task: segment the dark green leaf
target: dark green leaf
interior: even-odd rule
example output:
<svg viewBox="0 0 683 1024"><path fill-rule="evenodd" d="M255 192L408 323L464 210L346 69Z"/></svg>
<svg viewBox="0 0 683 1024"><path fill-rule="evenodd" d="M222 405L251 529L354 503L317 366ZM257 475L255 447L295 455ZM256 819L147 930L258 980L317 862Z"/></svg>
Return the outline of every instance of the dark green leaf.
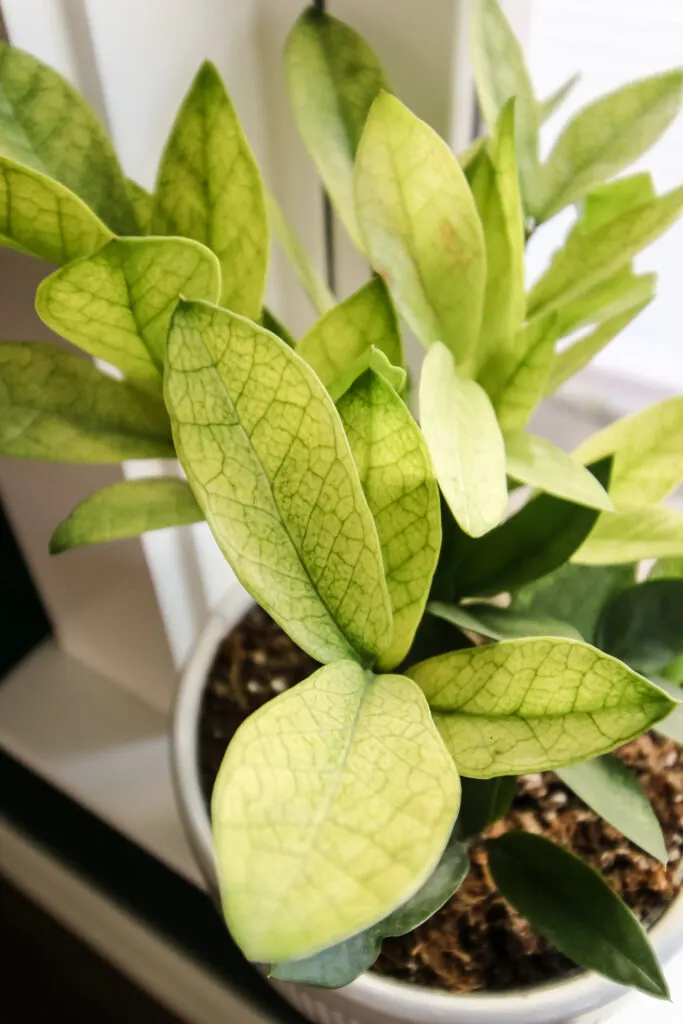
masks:
<svg viewBox="0 0 683 1024"><path fill-rule="evenodd" d="M431 614L450 622L465 630L499 641L530 636L556 636L583 639L573 626L547 617L535 618L518 614L516 611L485 604L469 604L464 606L431 601L427 609Z"/></svg>
<svg viewBox="0 0 683 1024"><path fill-rule="evenodd" d="M550 573L565 563L588 535L600 513L596 510L574 504L546 494L539 494L526 504L520 512L475 542L463 536L458 544L451 570L453 574L456 596L484 596L514 589ZM606 459L590 467L595 477L606 489L609 480L610 460Z"/></svg>
<svg viewBox="0 0 683 1024"><path fill-rule="evenodd" d="M522 832L511 832L487 843L489 862L494 879L504 897L545 937L567 956L585 968L596 971L618 983L634 987L660 998L668 998L668 988L655 954L642 927L630 910L599 875L578 858L540 836Z"/></svg>
<svg viewBox="0 0 683 1024"><path fill-rule="evenodd" d="M657 673L683 652L683 579L661 579L645 582L615 595L604 607L596 628L595 641L597 646L645 674Z"/></svg>
<svg viewBox="0 0 683 1024"><path fill-rule="evenodd" d="M557 769L557 775L568 787L599 815L635 844L663 863L667 861L666 847L661 828L649 800L637 778L620 759L610 753L573 766Z"/></svg>
<svg viewBox="0 0 683 1024"><path fill-rule="evenodd" d="M461 777L462 794L460 811L455 830L464 840L480 835L487 827L505 816L509 810L517 790L517 776L501 776L489 779L477 779Z"/></svg>
<svg viewBox="0 0 683 1024"><path fill-rule="evenodd" d="M456 839L454 832L438 865L427 881L408 901L379 923L356 936L304 960L280 963L272 966L269 976L276 979L314 985L326 988L338 988L350 983L372 965L379 954L383 938L406 934L424 922L443 906L465 878L469 868L469 859L466 845Z"/></svg>

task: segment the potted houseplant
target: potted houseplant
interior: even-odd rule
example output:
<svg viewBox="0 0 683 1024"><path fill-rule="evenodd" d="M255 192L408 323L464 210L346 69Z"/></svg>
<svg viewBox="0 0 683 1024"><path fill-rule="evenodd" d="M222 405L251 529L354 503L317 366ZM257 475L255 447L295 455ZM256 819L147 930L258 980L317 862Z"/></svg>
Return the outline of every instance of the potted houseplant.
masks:
<svg viewBox="0 0 683 1024"><path fill-rule="evenodd" d="M653 297L653 276L635 274L631 260L683 212L683 188L659 197L646 173L614 178L657 139L679 110L683 75L675 70L628 86L575 115L544 164L538 157L538 122L562 99L536 100L517 43L494 0L472 4L472 51L480 105L490 131L457 160L442 140L392 95L376 56L350 27L309 9L292 29L286 57L293 108L302 135L344 224L377 273L359 292L337 304L310 267L262 182L231 103L213 67L201 67L170 131L153 196L124 178L112 148L83 99L48 68L7 46L0 72L10 115L0 128L0 231L6 244L63 265L38 288L37 312L60 335L120 372L116 376L53 345L0 344L0 451L15 457L97 462L176 455L186 476L127 481L94 494L55 529L53 551L206 519L236 575L262 610L238 625L244 603L212 622L180 687L174 739L182 809L208 879L217 881L228 926L242 949L314 1020L558 1021L595 1011L630 987L666 997L660 963L682 942L676 873L653 865L668 858L666 837L635 775L611 751L638 740L626 755L645 779L655 777L658 741L638 739L653 729L679 737L680 565L666 559L683 555L683 516L661 503L682 479L683 398L669 399L603 430L570 456L526 429L534 408L616 336ZM489 903L491 920L465 923L478 940L466 951L471 965L463 992L487 981L478 956L494 921L531 922L516 958L538 964L537 984L522 992L462 994L432 963L452 957L438 939L472 877ZM550 837L562 803L577 812L570 792L652 857L637 868L662 880L660 899L644 883L625 895L652 930L652 939L600 872ZM270 219L321 316L298 343L263 305ZM228 666L214 670L230 725L216 731L225 754L212 795L213 839L200 781L200 718L210 672L227 628L233 629ZM545 274L524 294L524 243L547 219L573 202L578 218ZM398 311L427 349L419 382L420 426L409 410ZM447 904L449 909L429 937L430 963L400 940ZM394 943L380 970L453 990L434 993L368 973L385 937ZM509 481L537 492L508 517ZM586 859L606 869L599 823ZM646 581L634 567L647 557L660 559ZM513 971L498 989L520 982Z"/></svg>

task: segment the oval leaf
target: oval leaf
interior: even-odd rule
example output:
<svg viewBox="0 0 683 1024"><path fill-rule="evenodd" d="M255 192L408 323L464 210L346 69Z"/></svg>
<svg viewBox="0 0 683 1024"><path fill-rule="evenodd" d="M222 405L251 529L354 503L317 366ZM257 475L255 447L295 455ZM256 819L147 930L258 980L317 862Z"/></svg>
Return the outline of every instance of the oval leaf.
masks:
<svg viewBox="0 0 683 1024"><path fill-rule="evenodd" d="M610 483L610 494L616 503L635 505L657 503L668 496L683 479L683 396L678 396L652 405L641 411L617 421L584 442L574 454L583 462L592 461L614 453L613 468Z"/></svg>
<svg viewBox="0 0 683 1024"><path fill-rule="evenodd" d="M137 223L121 168L110 140L87 101L62 76L29 54L5 42L0 42L0 154L59 182L76 195L113 231L120 234L136 234Z"/></svg>
<svg viewBox="0 0 683 1024"><path fill-rule="evenodd" d="M269 974L271 978L328 988L339 988L349 984L372 966L380 953L382 941L386 938L406 934L426 921L448 901L467 875L470 864L467 846L452 836L439 863L430 877L410 899L381 922L342 943L303 960L274 964Z"/></svg>
<svg viewBox="0 0 683 1024"><path fill-rule="evenodd" d="M304 958L376 924L417 892L437 866L452 830L460 800L460 779L431 721L427 705L416 686L403 676L374 677L355 663L341 662L325 667L255 712L243 723L228 748L215 785L212 802L213 830L223 907L230 930L247 957L261 962Z"/></svg>
<svg viewBox="0 0 683 1024"><path fill-rule="evenodd" d="M379 663L384 668L390 668L400 663L408 653L423 613L438 559L441 542L441 524L439 492L424 438L404 402L381 376L369 369L355 382L338 403L338 410L347 435L369 506L375 520L382 552L386 580L392 607L394 628L391 643L381 654Z"/></svg>
<svg viewBox="0 0 683 1024"><path fill-rule="evenodd" d="M484 237L474 201L459 164L441 137L392 96L383 92L373 103L358 150L355 169L356 209L370 262L388 286L399 311L425 346L439 339L451 349L460 364L470 356L477 341L481 323L486 272Z"/></svg>
<svg viewBox="0 0 683 1024"><path fill-rule="evenodd" d="M605 755L599 758L556 770L559 778L585 803L626 837L653 857L666 864L667 856L664 836L649 800L638 780L623 762L613 755Z"/></svg>
<svg viewBox="0 0 683 1024"><path fill-rule="evenodd" d="M586 467L545 438L522 432L517 432L505 436L507 474L518 482L536 488L580 505L601 510L613 511L614 507L610 497L599 482Z"/></svg>
<svg viewBox="0 0 683 1024"><path fill-rule="evenodd" d="M543 169L542 177L544 200L537 214L537 220L546 220L564 207L581 199L592 187L614 176L637 159L652 146L671 123L680 110L683 85L683 72L678 70L653 76L630 84L591 103L572 118L559 137Z"/></svg>
<svg viewBox="0 0 683 1024"><path fill-rule="evenodd" d="M512 30L497 0L475 0L470 7L470 48L478 99L484 119L490 131L494 131L501 109L512 96L516 98L516 130L517 150L521 184L526 208L530 208L538 188L539 168L538 155L539 109L520 44Z"/></svg>
<svg viewBox="0 0 683 1024"><path fill-rule="evenodd" d="M173 238L132 238L114 240L93 256L71 263L44 280L37 291L36 308L41 318L50 328L87 352L119 368L127 378L147 389L160 391L166 340L172 314L181 294L190 299L217 300L220 287L220 269L215 256L205 247L187 239Z"/></svg>
<svg viewBox="0 0 683 1024"><path fill-rule="evenodd" d="M165 391L178 457L221 550L246 588L305 651L322 663L344 657L374 658L385 648L391 637L392 620L377 533L337 411L317 376L284 342L243 318L203 303L181 302L174 316L168 344Z"/></svg>
<svg viewBox="0 0 683 1024"><path fill-rule="evenodd" d="M297 345L297 354L309 363L327 388L343 370L347 370L361 356L373 346L383 351L392 364L399 366L403 364L402 340L396 315L384 283L376 277L328 312L315 323Z"/></svg>
<svg viewBox="0 0 683 1024"><path fill-rule="evenodd" d="M605 753L645 732L672 710L673 702L667 694L617 660L586 644L575 640L527 638L453 652L421 662L408 673L426 693L436 724L461 774L477 778L548 770Z"/></svg>
<svg viewBox="0 0 683 1024"><path fill-rule="evenodd" d="M157 234L186 236L204 244L219 258L222 275L221 305L256 320L260 315L268 261L268 229L264 193L259 171L232 104L216 68L208 60L200 68L180 108L162 156L156 184L153 229Z"/></svg>
<svg viewBox="0 0 683 1024"><path fill-rule="evenodd" d="M335 306L335 300L321 275L273 196L266 192L266 202L270 226L274 235L294 270L298 279L318 313L322 315Z"/></svg>
<svg viewBox="0 0 683 1024"><path fill-rule="evenodd" d="M424 361L420 385L420 406L422 427L442 492L455 518L464 531L473 537L479 537L501 522L507 507L507 493L504 443L493 408L484 390L476 382L458 377L452 356L445 346L437 342L431 346Z"/></svg>
<svg viewBox="0 0 683 1024"><path fill-rule="evenodd" d="M455 831L459 835L466 839L477 837L492 824L506 816L517 793L517 778L513 776L503 776L484 780L462 777L461 782L462 789L461 806Z"/></svg>
<svg viewBox="0 0 683 1024"><path fill-rule="evenodd" d="M527 314L530 318L551 312L613 274L632 259L635 255L665 232L683 213L683 187L678 189L635 207L594 229L571 233L564 247L556 253L547 271L532 288L527 300Z"/></svg>
<svg viewBox="0 0 683 1024"><path fill-rule="evenodd" d="M355 212L353 188L353 169L355 156L369 110L379 92L390 88L383 69L374 51L355 31L336 18L309 7L295 24L287 40L285 56L291 107L301 137L352 240L362 251L363 243Z"/></svg>
<svg viewBox="0 0 683 1024"><path fill-rule="evenodd" d="M58 554L76 547L136 536L149 531L201 521L203 516L186 481L170 477L157 477L148 479L126 480L107 486L79 504L69 516L57 527L50 541L50 554Z"/></svg>
<svg viewBox="0 0 683 1024"><path fill-rule="evenodd" d="M631 507L621 505L619 513L602 513L588 537L572 556L572 561L580 565L614 565L637 562L644 559L683 556L683 514L675 509L657 505Z"/></svg>
<svg viewBox="0 0 683 1024"><path fill-rule="evenodd" d="M457 625L460 628L498 641L536 636L565 637L581 640L581 636L575 628L569 624L547 617L535 617L521 615L513 610L482 604L453 605L440 602L430 602L427 609L431 614Z"/></svg>
<svg viewBox="0 0 683 1024"><path fill-rule="evenodd" d="M526 325L517 334L510 352L490 361L485 371L481 376L481 383L493 400L501 428L505 431L515 431L524 427L546 391L553 361L557 331L555 315L551 314Z"/></svg>
<svg viewBox="0 0 683 1024"><path fill-rule="evenodd" d="M62 462L108 463L140 458L173 458L174 454L167 415L162 403L144 395L128 385L105 375L89 361L64 352L59 346L47 343L0 343L0 453L17 457Z"/></svg>
<svg viewBox="0 0 683 1024"><path fill-rule="evenodd" d="M656 674L683 653L683 579L661 579L645 581L614 596L604 607L596 628L595 640L596 645L645 674Z"/></svg>
<svg viewBox="0 0 683 1024"><path fill-rule="evenodd" d="M60 264L93 253L112 238L112 234L103 222L74 194L57 182L34 170L0 156L0 244Z"/></svg>
<svg viewBox="0 0 683 1024"><path fill-rule="evenodd" d="M518 588L558 569L574 554L591 531L598 518L599 512L546 494L538 494L517 513L476 543L464 536L460 538L450 561L450 570L454 583L454 596L487 596ZM609 479L609 459L590 468L598 480L604 487Z"/></svg>
<svg viewBox="0 0 683 1024"><path fill-rule="evenodd" d="M540 836L515 830L487 843L489 863L495 881L503 896L543 935L564 954L588 970L594 970L621 984L631 986L661 998L668 998L668 989L656 956L641 925L631 911L598 874L580 859Z"/></svg>

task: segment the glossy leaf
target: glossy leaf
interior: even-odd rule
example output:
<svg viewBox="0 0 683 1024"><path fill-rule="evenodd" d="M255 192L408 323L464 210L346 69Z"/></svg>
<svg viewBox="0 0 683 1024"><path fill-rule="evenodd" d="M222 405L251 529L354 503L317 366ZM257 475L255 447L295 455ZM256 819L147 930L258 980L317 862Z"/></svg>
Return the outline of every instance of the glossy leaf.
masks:
<svg viewBox="0 0 683 1024"><path fill-rule="evenodd" d="M597 971L614 981L662 998L668 998L667 982L643 928L631 911L606 883L602 877L579 858L544 838L516 830L487 843L489 865L496 883L502 894L532 926L568 957L586 969Z"/></svg>
<svg viewBox="0 0 683 1024"><path fill-rule="evenodd" d="M572 561L580 565L614 565L637 562L644 559L683 556L683 514L675 509L658 505L627 506L620 504L618 513L602 513L588 537L572 556Z"/></svg>
<svg viewBox="0 0 683 1024"><path fill-rule="evenodd" d="M132 238L114 240L94 255L71 263L43 281L37 291L36 308L41 318L50 328L87 352L119 368L129 380L147 389L160 391L166 341L172 314L182 293L187 298L216 301L220 290L220 270L216 258L208 249L188 239L170 238Z"/></svg>
<svg viewBox="0 0 683 1024"><path fill-rule="evenodd" d="M152 225L152 221L154 200L153 195L129 177L126 180L126 187L136 220L138 229L138 234L146 235L150 233Z"/></svg>
<svg viewBox="0 0 683 1024"><path fill-rule="evenodd" d="M22 458L61 462L109 463L138 458L173 458L174 453L167 415L161 402L144 395L135 389L104 374L89 361L67 353L61 347L49 343L5 342L0 345L0 453Z"/></svg>
<svg viewBox="0 0 683 1024"><path fill-rule="evenodd" d="M635 583L635 573L633 565L607 566L583 566L566 563L552 573L516 591L512 596L511 610L522 616L548 616L573 625L584 638L592 641L597 620L604 604L612 595Z"/></svg>
<svg viewBox="0 0 683 1024"><path fill-rule="evenodd" d="M366 350L352 363L344 370L339 373L327 388L335 404L339 404L340 400L366 371L371 370L376 374L398 394L402 394L406 388L407 380L407 373L403 368L394 366L380 349L372 347Z"/></svg>
<svg viewBox="0 0 683 1024"><path fill-rule="evenodd" d="M403 354L400 330L395 312L384 283L379 278L374 278L319 319L297 345L297 354L309 363L325 385L329 386L342 371L346 370L361 356L374 346L384 352L390 362L398 366L403 366Z"/></svg>
<svg viewBox="0 0 683 1024"><path fill-rule="evenodd" d="M556 770L559 778L594 811L631 841L655 858L666 864L667 858L666 846L661 828L646 794L636 777L620 759L609 754L592 760Z"/></svg>
<svg viewBox="0 0 683 1024"><path fill-rule="evenodd" d="M577 113L559 137L543 169L542 178L544 199L536 213L539 220L545 220L569 204L581 199L592 187L614 176L633 162L654 144L680 111L683 83L683 71L672 71L631 83L615 92L601 97Z"/></svg>
<svg viewBox="0 0 683 1024"><path fill-rule="evenodd" d="M485 604L473 604L461 605L438 602L430 602L427 609L431 614L457 625L461 629L481 635L498 641L535 636L547 636L565 637L582 640L580 633L570 624L547 617L534 617L522 615L513 610Z"/></svg>
<svg viewBox="0 0 683 1024"><path fill-rule="evenodd" d="M672 711L673 701L666 693L612 657L581 641L553 638L525 638L457 651L423 661L408 672L425 693L437 726L459 771L468 777L483 778L548 770L606 753L646 731Z"/></svg>
<svg viewBox="0 0 683 1024"><path fill-rule="evenodd" d="M389 669L402 661L410 648L425 607L441 544L441 520L438 488L425 442L421 432L403 401L379 374L370 369L360 376L338 403L338 409L360 476L362 486L376 525L382 552L385 576L392 607L394 628L391 643L381 653L379 665Z"/></svg>
<svg viewBox="0 0 683 1024"><path fill-rule="evenodd" d="M271 194L266 193L266 201L269 223L274 236L277 240L295 272L297 277L317 312L322 315L335 306L335 300L323 278L275 199Z"/></svg>
<svg viewBox="0 0 683 1024"><path fill-rule="evenodd" d="M186 236L204 244L219 258L222 277L221 304L232 311L255 319L259 319L267 269L269 244L264 192L259 171L225 87L215 67L207 60L199 70L179 110L161 158L156 184L153 229L157 234Z"/></svg>
<svg viewBox="0 0 683 1024"><path fill-rule="evenodd" d="M552 393L586 366L649 305L651 297L629 308L625 311L606 320L589 333L554 356L546 389L547 396ZM646 288L638 288L638 294L653 289L655 281L647 282ZM649 275L652 280L655 275Z"/></svg>
<svg viewBox="0 0 683 1024"><path fill-rule="evenodd" d="M116 482L102 489L80 503L53 533L50 543L50 554L57 554L80 546L136 536L148 531L199 522L203 516L186 481L171 477L154 477Z"/></svg>
<svg viewBox="0 0 683 1024"><path fill-rule="evenodd" d="M533 287L528 297L527 316L534 317L548 313L582 294L600 281L610 277L621 267L628 263L635 255L665 232L683 213L683 187L633 208L592 230L573 232L562 249L556 253L547 271Z"/></svg>
<svg viewBox="0 0 683 1024"><path fill-rule="evenodd" d="M363 248L362 234L356 218L353 188L353 167L357 149L370 108L379 92L390 88L384 71L375 53L363 38L337 18L309 7L295 24L287 40L285 57L291 107L301 137L350 236L359 249Z"/></svg>
<svg viewBox="0 0 683 1024"><path fill-rule="evenodd" d="M492 360L488 374L482 378L482 384L493 399L501 428L506 432L519 430L525 426L546 390L554 356L555 342L557 336L555 318L553 314L526 325L517 335L512 355L509 359Z"/></svg>
<svg viewBox="0 0 683 1024"><path fill-rule="evenodd" d="M601 648L645 674L656 674L683 653L683 579L661 579L646 581L614 596L604 607L597 625L595 642Z"/></svg>
<svg viewBox="0 0 683 1024"><path fill-rule="evenodd" d="M516 98L516 138L520 179L525 205L529 209L538 186L539 170L538 153L539 109L520 44L503 13L498 0L476 0L470 7L470 50L480 108L489 130L493 132L501 110L510 97Z"/></svg>
<svg viewBox="0 0 683 1024"><path fill-rule="evenodd" d="M655 296L657 279L656 274L635 275L630 265L621 268L613 275L582 294L579 298L560 307L557 311L557 336L563 338L581 327L593 324L602 324L622 314L641 308Z"/></svg>
<svg viewBox="0 0 683 1024"><path fill-rule="evenodd" d="M470 183L484 231L487 273L482 324L476 351L477 363L486 375L486 365L490 359L497 363L511 352L525 314L524 273L524 230L522 204L519 189L514 134L515 108L513 99L505 104L499 117L495 136L489 152L484 151L476 166Z"/></svg>
<svg viewBox="0 0 683 1024"><path fill-rule="evenodd" d="M463 777L461 781L462 791L460 811L456 825L456 833L466 839L477 837L491 825L505 816L509 811L517 791L517 778L513 776L502 776L489 779L476 779Z"/></svg>
<svg viewBox="0 0 683 1024"><path fill-rule="evenodd" d="M467 875L470 865L467 846L452 836L439 863L433 873L415 894L404 904L379 923L344 942L303 960L274 964L269 973L271 978L328 988L339 988L349 984L372 966L380 952L383 939L406 934L427 920L447 902Z"/></svg>
<svg viewBox="0 0 683 1024"><path fill-rule="evenodd" d="M123 174L111 142L87 101L61 75L29 54L5 42L0 42L0 155L27 166L60 183L77 196L113 231L120 234L135 234L137 224Z"/></svg>
<svg viewBox="0 0 683 1024"><path fill-rule="evenodd" d="M308 365L279 339L246 320L208 304L182 302L175 313L169 337L164 383L177 454L198 502L223 553L242 583L299 645L320 662L346 657L375 659L391 638L392 620L377 533L337 411L325 389Z"/></svg>
<svg viewBox="0 0 683 1024"><path fill-rule="evenodd" d="M580 73L575 73L544 100L540 102L539 107L540 119L542 123L549 119L560 107L569 94L580 80Z"/></svg>
<svg viewBox="0 0 683 1024"><path fill-rule="evenodd" d="M355 169L356 210L371 264L386 282L398 310L425 346L439 339L450 348L459 364L469 359L476 344L481 324L486 271L484 241L481 225L467 181L450 149L440 137L390 94L382 93L373 103L358 150Z"/></svg>
<svg viewBox="0 0 683 1024"><path fill-rule="evenodd" d="M519 431L505 436L507 474L516 481L580 505L601 510L614 511L614 506L607 492L589 470L578 461L545 438Z"/></svg>
<svg viewBox="0 0 683 1024"><path fill-rule="evenodd" d="M212 802L212 822L223 908L232 934L248 958L264 962L302 959L375 925L413 896L435 870L450 836L460 803L460 783L455 769L433 725L426 702L416 686L403 676L375 676L350 661L329 665L260 708L244 722L229 745L215 785Z"/></svg>
<svg viewBox="0 0 683 1024"><path fill-rule="evenodd" d="M615 452L610 485L610 494L616 503L635 505L657 503L669 495L683 479L683 396L677 396L652 405L641 411L617 421L591 437L578 448L575 454L579 460L590 461Z"/></svg>
<svg viewBox="0 0 683 1024"><path fill-rule="evenodd" d="M422 427L442 493L459 525L472 537L480 537L501 522L507 507L507 490L505 474L505 452L503 440L492 406L485 392L476 382L462 378L457 374L452 355L444 345L436 341L430 348L424 361L420 386L420 406Z"/></svg>
<svg viewBox="0 0 683 1024"><path fill-rule="evenodd" d="M449 567L454 583L454 597L467 596L487 596L518 588L553 572L569 559L589 534L599 515L597 511L545 494L539 494L528 502L523 508L484 538L475 543L462 537ZM609 461L605 461L590 469L605 488L609 479Z"/></svg>
<svg viewBox="0 0 683 1024"><path fill-rule="evenodd" d="M103 222L74 194L60 184L41 173L0 156L0 244L61 265L94 252L111 239L112 234Z"/></svg>

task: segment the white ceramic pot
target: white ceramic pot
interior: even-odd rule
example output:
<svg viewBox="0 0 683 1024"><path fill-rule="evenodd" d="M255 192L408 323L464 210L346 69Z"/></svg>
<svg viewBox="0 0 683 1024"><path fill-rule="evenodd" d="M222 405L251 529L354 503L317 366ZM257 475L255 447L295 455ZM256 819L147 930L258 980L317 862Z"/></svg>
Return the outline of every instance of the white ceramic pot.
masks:
<svg viewBox="0 0 683 1024"><path fill-rule="evenodd" d="M284 998L315 1024L595 1024L608 1018L628 991L598 975L584 972L572 979L512 993L457 995L411 986L368 973L343 989L327 990L280 982L271 982ZM181 813L193 851L211 890L217 893L209 817L200 785L198 750L198 722L206 680L220 642L242 617L251 603L240 595L210 621L200 639L186 669L177 694L173 720L172 750L175 778ZM683 899L682 895L651 932L651 940L662 963L666 963L683 945Z"/></svg>

